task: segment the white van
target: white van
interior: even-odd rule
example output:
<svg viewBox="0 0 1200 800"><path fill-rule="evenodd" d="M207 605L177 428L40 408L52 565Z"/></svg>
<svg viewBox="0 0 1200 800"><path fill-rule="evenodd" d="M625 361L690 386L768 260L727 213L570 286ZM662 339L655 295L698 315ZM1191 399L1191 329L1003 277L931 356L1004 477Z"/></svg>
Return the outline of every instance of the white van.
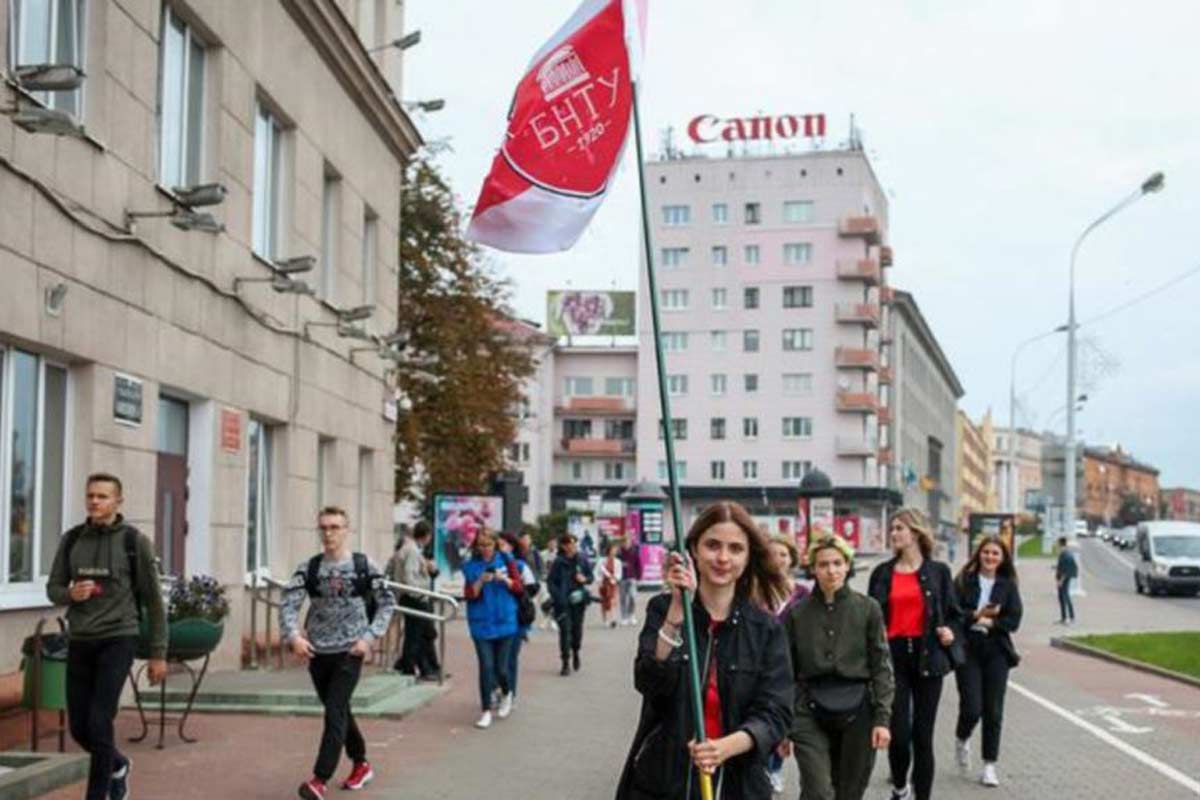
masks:
<svg viewBox="0 0 1200 800"><path fill-rule="evenodd" d="M1183 592L1195 595L1200 593L1200 523L1168 520L1141 522L1137 527L1137 549L1140 557L1135 570L1135 586L1138 593L1146 591L1153 595L1162 592Z"/></svg>

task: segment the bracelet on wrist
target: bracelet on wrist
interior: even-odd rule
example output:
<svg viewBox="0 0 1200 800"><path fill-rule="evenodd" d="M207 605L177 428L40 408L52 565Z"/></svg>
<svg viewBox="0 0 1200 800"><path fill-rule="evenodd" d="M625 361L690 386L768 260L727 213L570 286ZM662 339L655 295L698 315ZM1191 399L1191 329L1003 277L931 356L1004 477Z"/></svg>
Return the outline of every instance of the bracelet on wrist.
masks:
<svg viewBox="0 0 1200 800"><path fill-rule="evenodd" d="M679 636L672 637L661 627L658 632L658 638L668 644L673 648L681 647L684 643L683 638Z"/></svg>

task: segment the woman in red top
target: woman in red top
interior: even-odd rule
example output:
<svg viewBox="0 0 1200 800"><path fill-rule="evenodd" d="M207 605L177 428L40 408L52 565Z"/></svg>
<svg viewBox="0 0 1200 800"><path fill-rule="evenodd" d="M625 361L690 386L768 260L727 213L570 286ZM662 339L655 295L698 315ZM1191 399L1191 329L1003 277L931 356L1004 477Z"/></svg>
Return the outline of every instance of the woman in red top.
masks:
<svg viewBox="0 0 1200 800"><path fill-rule="evenodd" d="M893 800L930 800L934 773L933 734L943 677L955 668L955 631L960 622L961 612L950 569L946 564L932 560L934 541L926 515L915 508L902 508L893 516L890 531L894 557L876 567L870 575L868 594L878 602L884 614L895 677L889 756ZM912 786L909 782L910 765Z"/></svg>

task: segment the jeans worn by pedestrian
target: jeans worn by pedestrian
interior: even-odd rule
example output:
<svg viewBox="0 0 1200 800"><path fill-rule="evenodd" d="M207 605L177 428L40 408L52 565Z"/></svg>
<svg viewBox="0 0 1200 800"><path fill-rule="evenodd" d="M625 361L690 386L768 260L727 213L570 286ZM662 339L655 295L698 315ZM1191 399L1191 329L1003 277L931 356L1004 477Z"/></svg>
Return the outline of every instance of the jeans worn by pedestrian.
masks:
<svg viewBox="0 0 1200 800"><path fill-rule="evenodd" d="M636 610L636 597L638 580L630 578L624 578L620 581L619 588L619 612L622 623L631 623L635 620Z"/></svg>
<svg viewBox="0 0 1200 800"><path fill-rule="evenodd" d="M69 726L72 737L91 756L85 798L89 800L104 800L108 797L113 773L128 761L115 746L114 723L122 689L133 661L135 642L133 637L116 637L106 639L71 641L68 649L66 686Z"/></svg>
<svg viewBox="0 0 1200 800"><path fill-rule="evenodd" d="M943 676L922 675L918 655L919 641L908 638L897 638L889 641L895 677L895 692L890 726L892 738L888 751L892 785L896 788L901 788L908 784L911 765L911 781L916 800L930 800L935 769L933 742L935 722L943 684Z"/></svg>
<svg viewBox="0 0 1200 800"><path fill-rule="evenodd" d="M363 659L345 652L330 654L315 654L309 662L309 672L319 698L324 706L324 723L318 755L312 773L322 781L328 782L334 774L343 746L348 758L355 764L366 760L366 743L351 712L351 699L360 677Z"/></svg>
<svg viewBox="0 0 1200 800"><path fill-rule="evenodd" d="M494 692L497 687L506 695L512 690L509 673L510 653L513 642L513 636L494 639L473 639L478 661L481 711L490 711Z"/></svg>
<svg viewBox="0 0 1200 800"><path fill-rule="evenodd" d="M557 611L556 618L559 628L559 647L561 660L566 663L573 654L577 660L581 649L586 608L586 603L578 603Z"/></svg>
<svg viewBox="0 0 1200 800"><path fill-rule="evenodd" d="M956 729L957 740L968 741L982 718L982 755L985 762L997 762L999 755L1004 704L1010 666L1007 655L996 637L976 631L969 631L967 637L967 661L955 672L960 699L959 712Z"/></svg>
<svg viewBox="0 0 1200 800"><path fill-rule="evenodd" d="M1064 579L1059 582L1057 589L1057 593L1060 610L1060 620L1066 622L1075 620L1075 612L1070 592L1070 587L1071 583L1070 579Z"/></svg>

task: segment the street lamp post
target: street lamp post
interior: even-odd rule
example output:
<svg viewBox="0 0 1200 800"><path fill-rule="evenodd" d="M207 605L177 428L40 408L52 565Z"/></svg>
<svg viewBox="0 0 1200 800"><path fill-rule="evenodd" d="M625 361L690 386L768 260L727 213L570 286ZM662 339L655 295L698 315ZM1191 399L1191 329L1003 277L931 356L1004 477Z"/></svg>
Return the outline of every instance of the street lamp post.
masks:
<svg viewBox="0 0 1200 800"><path fill-rule="evenodd" d="M1068 344L1067 375L1067 407L1066 436L1064 452L1064 520L1066 528L1065 535L1074 541L1076 520L1075 409L1076 387L1076 332L1075 283L1076 261L1079 249L1087 236L1099 226L1146 194L1159 191L1163 188L1165 180L1162 172L1156 172L1149 177L1133 192L1086 227L1076 240L1071 252L1069 280L1069 313L1067 325Z"/></svg>
<svg viewBox="0 0 1200 800"><path fill-rule="evenodd" d="M1015 387L1017 360L1020 353L1028 345L1053 335L1067 330L1067 325L1062 325L1053 330L1029 338L1021 342L1014 351L1011 359L1010 378L1009 419L1009 431L1007 451L1008 463L1005 471L1006 483L1006 488L1004 500L1005 510L1012 513L1017 513L1018 493L1016 489L1016 479L1018 472L1016 468L1015 443L1016 438L1015 415L1016 392Z"/></svg>

